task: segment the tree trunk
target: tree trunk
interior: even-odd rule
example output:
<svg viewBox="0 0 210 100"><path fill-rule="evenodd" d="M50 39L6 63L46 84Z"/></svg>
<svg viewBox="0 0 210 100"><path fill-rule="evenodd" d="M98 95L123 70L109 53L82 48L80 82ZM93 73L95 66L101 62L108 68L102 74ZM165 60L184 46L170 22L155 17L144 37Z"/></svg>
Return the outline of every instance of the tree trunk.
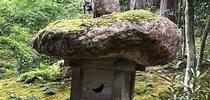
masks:
<svg viewBox="0 0 210 100"><path fill-rule="evenodd" d="M93 0L93 7L94 17L100 17L102 15L110 14L114 12L120 12L120 4L118 0Z"/></svg>
<svg viewBox="0 0 210 100"><path fill-rule="evenodd" d="M152 6L154 7L158 7L159 5L159 0L152 0Z"/></svg>
<svg viewBox="0 0 210 100"><path fill-rule="evenodd" d="M210 16L209 16L207 24L205 29L204 32L201 45L200 49L200 53L198 59L196 67L196 70L199 71L200 69L200 67L199 67L202 62L204 54L205 47L207 38L210 31Z"/></svg>
<svg viewBox="0 0 210 100"><path fill-rule="evenodd" d="M185 26L186 42L186 46L187 62L187 66L184 80L184 84L185 86L189 86L189 82L191 77L190 75L190 71L192 67L194 70L195 64L195 59L196 57L195 52L195 48L194 33L194 8L193 6L194 0L186 0L185 15Z"/></svg>
<svg viewBox="0 0 210 100"><path fill-rule="evenodd" d="M182 51L181 55L182 59L186 59L186 35L184 31L186 30L182 29L182 34L183 38L182 36L183 43L182 46L182 50L181 53Z"/></svg>
<svg viewBox="0 0 210 100"><path fill-rule="evenodd" d="M185 54L186 44L185 40L186 41L185 37L185 33L184 30L185 32L184 28L183 23L184 25L184 19L185 15L184 14L185 0L179 0L178 5L177 20L178 27L182 30L183 42L182 48L182 52L181 56L182 54L182 59L185 59Z"/></svg>
<svg viewBox="0 0 210 100"><path fill-rule="evenodd" d="M164 16L168 18L175 23L177 23L176 10L177 12L177 0L161 0L160 9L160 16Z"/></svg>
<svg viewBox="0 0 210 100"><path fill-rule="evenodd" d="M160 15L163 16L164 16L167 11L167 0L161 0L160 9Z"/></svg>
<svg viewBox="0 0 210 100"><path fill-rule="evenodd" d="M182 26L183 20L182 22L183 11L182 6L183 8L183 0L179 0L178 5L177 19L177 23L180 29Z"/></svg>
<svg viewBox="0 0 210 100"><path fill-rule="evenodd" d="M130 0L130 10L141 9L146 9L147 5L147 0Z"/></svg>

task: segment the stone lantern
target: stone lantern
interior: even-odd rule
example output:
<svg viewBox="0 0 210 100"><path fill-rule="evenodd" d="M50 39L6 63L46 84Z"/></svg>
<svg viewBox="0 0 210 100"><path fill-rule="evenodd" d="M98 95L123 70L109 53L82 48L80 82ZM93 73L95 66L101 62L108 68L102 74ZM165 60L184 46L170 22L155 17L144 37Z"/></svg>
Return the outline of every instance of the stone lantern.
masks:
<svg viewBox="0 0 210 100"><path fill-rule="evenodd" d="M129 11L107 15L94 19L84 19L64 20L60 20L50 24L44 29L39 32L34 42L34 48L40 53L55 57L64 59L66 65L72 66L72 73L71 96L71 100L132 100L133 96L133 91L135 79L135 71L138 69L144 69L144 66L163 65L174 60L179 54L181 46L181 33L176 24L175 24L166 18L156 16L152 13L144 10L135 10L133 11Z"/></svg>

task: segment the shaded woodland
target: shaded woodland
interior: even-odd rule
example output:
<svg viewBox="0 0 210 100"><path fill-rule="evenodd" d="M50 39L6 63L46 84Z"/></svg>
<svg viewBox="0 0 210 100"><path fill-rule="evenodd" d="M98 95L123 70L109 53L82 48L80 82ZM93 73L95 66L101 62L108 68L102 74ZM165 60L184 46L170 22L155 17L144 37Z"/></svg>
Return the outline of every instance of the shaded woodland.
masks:
<svg viewBox="0 0 210 100"><path fill-rule="evenodd" d="M210 41L209 37L210 29L210 0L106 0L28 0L0 0L0 100L69 100L72 87L72 67L64 65L64 59L68 57L83 59L110 57L118 57L127 58L138 63L140 67L135 69L135 82L132 96L133 100L169 100L173 99L180 100L210 100L210 83L209 79L210 55ZM150 30L146 30L152 27L156 27L156 29ZM104 41L101 44L96 41Z"/></svg>

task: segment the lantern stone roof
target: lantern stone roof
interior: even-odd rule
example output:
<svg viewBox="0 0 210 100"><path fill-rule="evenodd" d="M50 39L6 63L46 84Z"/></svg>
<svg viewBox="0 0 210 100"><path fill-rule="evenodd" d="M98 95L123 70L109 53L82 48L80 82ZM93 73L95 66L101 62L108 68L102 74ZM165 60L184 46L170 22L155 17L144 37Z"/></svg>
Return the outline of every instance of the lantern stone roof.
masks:
<svg viewBox="0 0 210 100"><path fill-rule="evenodd" d="M163 17L158 17L154 14L148 11L144 10L133 10L130 11L105 15L101 17L93 19L83 19L63 20L59 20L49 24L46 28L41 30L37 35L34 42L34 48L40 53L55 57L67 59L95 59L111 57L116 58L114 57L125 58L131 60L143 65L147 66L156 65L160 65L165 64L175 59L179 55L181 46L181 33L177 25L172 22L168 19Z"/></svg>

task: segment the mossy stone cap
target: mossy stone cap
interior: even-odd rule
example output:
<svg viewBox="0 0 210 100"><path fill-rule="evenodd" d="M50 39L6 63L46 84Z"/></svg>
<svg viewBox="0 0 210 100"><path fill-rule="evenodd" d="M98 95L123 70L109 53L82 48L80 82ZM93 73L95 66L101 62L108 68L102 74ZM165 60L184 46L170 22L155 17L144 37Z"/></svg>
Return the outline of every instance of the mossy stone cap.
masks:
<svg viewBox="0 0 210 100"><path fill-rule="evenodd" d="M40 31L39 33L42 33L42 31L70 31L78 33L83 33L86 29L81 25L85 25L89 27L98 26L110 26L114 24L114 23L118 21L125 22L127 21L132 22L147 22L155 20L157 17L152 13L148 11L142 10L131 10L133 11L129 11L120 13L114 13L109 15L105 15L101 17L93 19L82 19L64 20L59 20L49 24L46 28Z"/></svg>
<svg viewBox="0 0 210 100"><path fill-rule="evenodd" d="M81 19L65 20L61 20L54 22L50 24L44 29L40 31L35 39L34 44L34 48L40 53L60 58L77 59L93 59L109 57L115 57L126 58L137 62L146 66L153 65L165 64L175 59L178 55L180 50L181 44L181 33L177 25L172 22L166 18L162 17L158 17L154 14L148 11L144 10L135 10L131 11L123 12L119 13L115 13L108 15L103 16L99 18L93 19Z"/></svg>

